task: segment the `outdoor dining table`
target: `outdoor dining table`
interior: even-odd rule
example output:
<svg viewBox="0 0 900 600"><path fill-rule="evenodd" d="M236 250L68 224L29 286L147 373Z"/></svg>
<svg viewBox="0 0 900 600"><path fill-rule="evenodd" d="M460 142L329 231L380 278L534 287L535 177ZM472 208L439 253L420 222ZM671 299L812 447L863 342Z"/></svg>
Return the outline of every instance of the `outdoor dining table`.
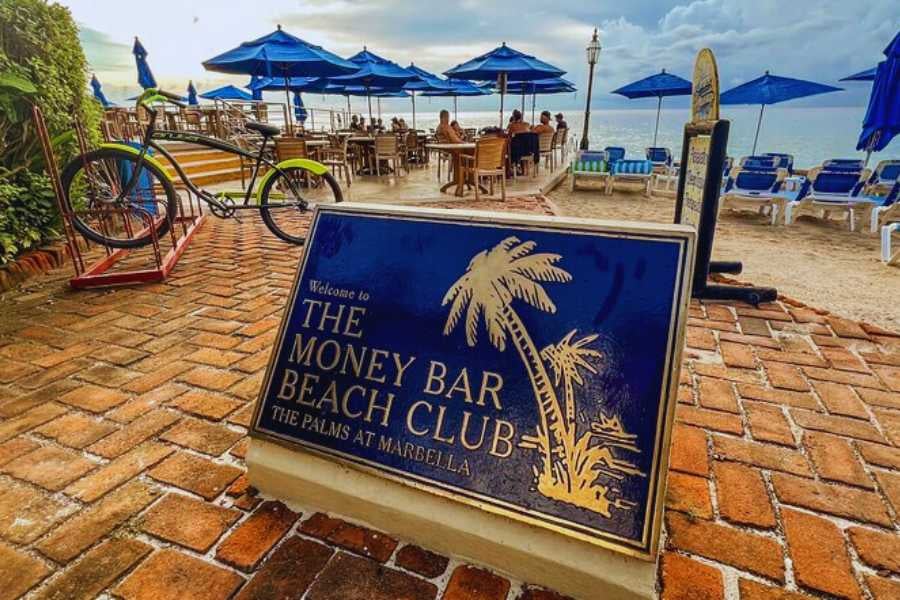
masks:
<svg viewBox="0 0 900 600"><path fill-rule="evenodd" d="M426 144L426 148L450 153L453 159L454 173L455 173L453 181L443 185L440 191L445 194L451 187L455 186L454 194L460 197L464 195L465 179L462 164L462 157L465 151L474 151L476 144L472 142L464 143L432 143Z"/></svg>

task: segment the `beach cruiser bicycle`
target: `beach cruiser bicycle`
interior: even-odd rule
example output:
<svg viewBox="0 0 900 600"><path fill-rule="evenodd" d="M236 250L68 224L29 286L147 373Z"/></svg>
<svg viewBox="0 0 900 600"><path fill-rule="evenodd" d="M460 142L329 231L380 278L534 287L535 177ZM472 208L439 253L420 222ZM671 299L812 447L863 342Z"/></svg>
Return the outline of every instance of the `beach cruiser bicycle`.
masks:
<svg viewBox="0 0 900 600"><path fill-rule="evenodd" d="M148 111L149 119L141 144L130 145L122 142L102 143L97 149L76 157L63 168L62 183L74 227L89 240L114 248L136 248L152 243L154 236L158 239L172 227L180 206L174 180L149 149L166 158L187 189L208 206L213 215L222 218L237 217L238 211L257 210L270 231L281 239L294 244L303 244L309 221L309 212L313 205L343 201L341 188L326 166L310 159L294 158L274 163L264 156L269 139L280 132L279 127L257 122L246 122L245 127L260 134L263 140L256 154L221 140L193 132L171 131L156 128L157 111L153 105L164 101L185 108L177 95L151 87L138 98L137 105ZM237 155L252 160L254 165L247 189L241 192L212 192L197 187L177 160L157 140L186 142ZM254 186L260 174L258 186Z"/></svg>

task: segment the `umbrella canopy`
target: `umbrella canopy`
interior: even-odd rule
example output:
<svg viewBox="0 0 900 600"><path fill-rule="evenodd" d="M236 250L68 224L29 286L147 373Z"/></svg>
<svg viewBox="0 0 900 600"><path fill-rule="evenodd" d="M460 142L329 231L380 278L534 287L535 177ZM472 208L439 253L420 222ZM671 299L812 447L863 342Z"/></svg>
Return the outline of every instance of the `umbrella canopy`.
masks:
<svg viewBox="0 0 900 600"><path fill-rule="evenodd" d="M664 69L658 74L652 75L616 89L612 93L621 95L631 99L656 97L658 101L657 113L653 141L653 147L657 144L658 131L661 108L662 98L668 96L690 95L692 91L692 83L684 78L668 73Z"/></svg>
<svg viewBox="0 0 900 600"><path fill-rule="evenodd" d="M454 106L454 118L457 118L457 97L468 97L493 94L493 90L488 86L479 86L467 80L457 79L448 79L446 80L450 87L445 90L424 92L422 95L426 97L452 97Z"/></svg>
<svg viewBox="0 0 900 600"><path fill-rule="evenodd" d="M255 91L280 91L309 92L321 92L328 88L329 82L327 78L321 77L261 77L251 84L251 89Z"/></svg>
<svg viewBox="0 0 900 600"><path fill-rule="evenodd" d="M251 94L236 86L230 84L199 94L201 98L212 100L231 100L250 101L253 99Z"/></svg>
<svg viewBox="0 0 900 600"><path fill-rule="evenodd" d="M97 78L96 75L92 75L90 84L92 88L94 98L99 101L104 108L109 107L114 105L106 98L104 93L103 93L101 84Z"/></svg>
<svg viewBox="0 0 900 600"><path fill-rule="evenodd" d="M405 69L417 75L417 79L412 80L403 85L403 89L409 91L439 91L451 89L451 84L446 80L436 75L418 67L413 62Z"/></svg>
<svg viewBox="0 0 900 600"><path fill-rule="evenodd" d="M767 70L763 76L735 87L722 93L720 97L720 103L725 105L760 104L760 110L752 154L755 154L763 113L765 106L799 98L843 90L840 88L810 81L771 75Z"/></svg>
<svg viewBox="0 0 900 600"><path fill-rule="evenodd" d="M239 46L204 62L203 65L207 70L233 74L244 74L271 77L275 76L288 77L327 77L354 72L357 66L326 50L287 33L278 25L276 31L255 40L243 43ZM285 90L287 106L290 106L289 92ZM290 130L290 109L287 113L288 127ZM254 96L258 95L261 100L261 90L256 90Z"/></svg>
<svg viewBox="0 0 900 600"><path fill-rule="evenodd" d="M187 88L188 105L198 105L199 103L197 95L197 91L191 79Z"/></svg>
<svg viewBox="0 0 900 600"><path fill-rule="evenodd" d="M299 76L310 77L330 77L354 72L359 67L318 46L311 44L282 30L280 24L276 31L254 40L243 43L239 46L203 62L204 68L211 71L234 74L244 74L270 77L274 76L291 77Z"/></svg>
<svg viewBox="0 0 900 600"><path fill-rule="evenodd" d="M306 121L307 117L307 112L304 105L301 97L300 92L294 92L293 97L294 113L296 120L302 124Z"/></svg>
<svg viewBox="0 0 900 600"><path fill-rule="evenodd" d="M401 91L404 85L412 81L421 80L417 74L404 68L393 62L368 51L365 46L362 51L347 59L359 67L355 73L348 75L331 78L330 83L347 86L361 86L366 89L380 88L382 92L396 92ZM369 117L372 121L371 96L376 94L363 94L369 96ZM404 91L403 98L408 95Z"/></svg>
<svg viewBox="0 0 900 600"><path fill-rule="evenodd" d="M404 85L404 89L410 92L412 104L412 127L416 130L416 107L415 103L416 91L422 92L447 90L451 87L449 83L436 75L417 67L413 62L406 69L416 75L417 79L409 81Z"/></svg>
<svg viewBox="0 0 900 600"><path fill-rule="evenodd" d="M692 91L692 83L688 80L667 72L664 68L661 72L631 83L615 90L611 93L622 95L630 99L653 97L661 98L669 96L690 95Z"/></svg>
<svg viewBox="0 0 900 600"><path fill-rule="evenodd" d="M575 85L571 82L560 77L556 77L524 82L512 82L507 87L507 91L511 93L543 94L547 94L571 92L577 91Z"/></svg>
<svg viewBox="0 0 900 600"><path fill-rule="evenodd" d="M449 86L448 89L437 91L438 90L425 92L422 95L426 97L449 97L490 95L494 91L488 86L479 86L467 80L455 79L448 79L447 82Z"/></svg>
<svg viewBox="0 0 900 600"><path fill-rule="evenodd" d="M137 80L139 85L145 89L158 87L156 81L146 59L148 54L147 52L136 36L135 39L132 52L135 57L138 76Z"/></svg>
<svg viewBox="0 0 900 600"><path fill-rule="evenodd" d="M865 149L868 153L883 150L900 131L900 31L884 51L886 59L878 64L866 114L863 123L863 129L857 145L858 150Z"/></svg>
<svg viewBox="0 0 900 600"><path fill-rule="evenodd" d="M871 81L875 79L875 75L877 66L856 73L840 79L839 81Z"/></svg>
<svg viewBox="0 0 900 600"><path fill-rule="evenodd" d="M496 81L501 74L505 74L507 81L526 81L564 75L565 71L529 55L516 50L508 46L504 42L501 46L444 72L447 77L480 81Z"/></svg>
<svg viewBox="0 0 900 600"><path fill-rule="evenodd" d="M419 76L391 61L368 51L364 46L364 50L347 59L358 67L357 71L351 74L331 78L332 83L343 85L360 85L366 87L395 88L399 89L409 82L419 80Z"/></svg>
<svg viewBox="0 0 900 600"><path fill-rule="evenodd" d="M530 94L532 98L532 103L531 120L533 124L535 120L536 100L536 95L545 95L563 93L569 93L577 91L575 85L571 82L559 77L523 82L515 82L511 83L507 86L507 90L511 93L520 93L523 97L523 111L524 109L524 98L526 94Z"/></svg>
<svg viewBox="0 0 900 600"><path fill-rule="evenodd" d="M444 73L447 77L483 81L497 81L501 92L500 109L500 126L503 127L503 103L507 81L527 81L565 75L565 71L538 59L507 46L505 42L500 46L465 63L460 64Z"/></svg>

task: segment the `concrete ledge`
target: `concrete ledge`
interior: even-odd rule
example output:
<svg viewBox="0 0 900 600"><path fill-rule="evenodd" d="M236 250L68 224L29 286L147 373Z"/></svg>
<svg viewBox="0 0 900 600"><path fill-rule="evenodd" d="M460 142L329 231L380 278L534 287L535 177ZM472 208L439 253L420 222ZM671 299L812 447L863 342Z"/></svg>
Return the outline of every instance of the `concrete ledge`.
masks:
<svg viewBox="0 0 900 600"><path fill-rule="evenodd" d="M259 439L252 439L247 457L249 482L264 494L319 510L346 516L431 549L469 561L485 564L520 579L582 599L631 600L655 597L656 564L614 553L593 545L488 512L351 468L303 450L293 450Z"/></svg>

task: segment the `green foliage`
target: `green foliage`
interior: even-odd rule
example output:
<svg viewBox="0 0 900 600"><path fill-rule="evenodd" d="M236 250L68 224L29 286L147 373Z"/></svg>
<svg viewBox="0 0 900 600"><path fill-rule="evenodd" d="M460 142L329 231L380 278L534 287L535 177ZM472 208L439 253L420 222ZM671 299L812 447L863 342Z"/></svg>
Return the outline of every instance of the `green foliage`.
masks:
<svg viewBox="0 0 900 600"><path fill-rule="evenodd" d="M0 179L0 266L21 252L39 244L47 238L56 236L59 224L54 194L50 180L44 175L21 169L13 178Z"/></svg>
<svg viewBox="0 0 900 600"><path fill-rule="evenodd" d="M6 262L17 253L39 244L48 238L57 235L55 206L49 181L43 173L43 155L31 118L31 104L35 103L42 109L60 166L77 154L77 144L73 132L72 117L80 119L95 142L99 137L100 108L87 91L87 63L78 39L77 27L67 8L44 0L0 0L0 264Z"/></svg>

